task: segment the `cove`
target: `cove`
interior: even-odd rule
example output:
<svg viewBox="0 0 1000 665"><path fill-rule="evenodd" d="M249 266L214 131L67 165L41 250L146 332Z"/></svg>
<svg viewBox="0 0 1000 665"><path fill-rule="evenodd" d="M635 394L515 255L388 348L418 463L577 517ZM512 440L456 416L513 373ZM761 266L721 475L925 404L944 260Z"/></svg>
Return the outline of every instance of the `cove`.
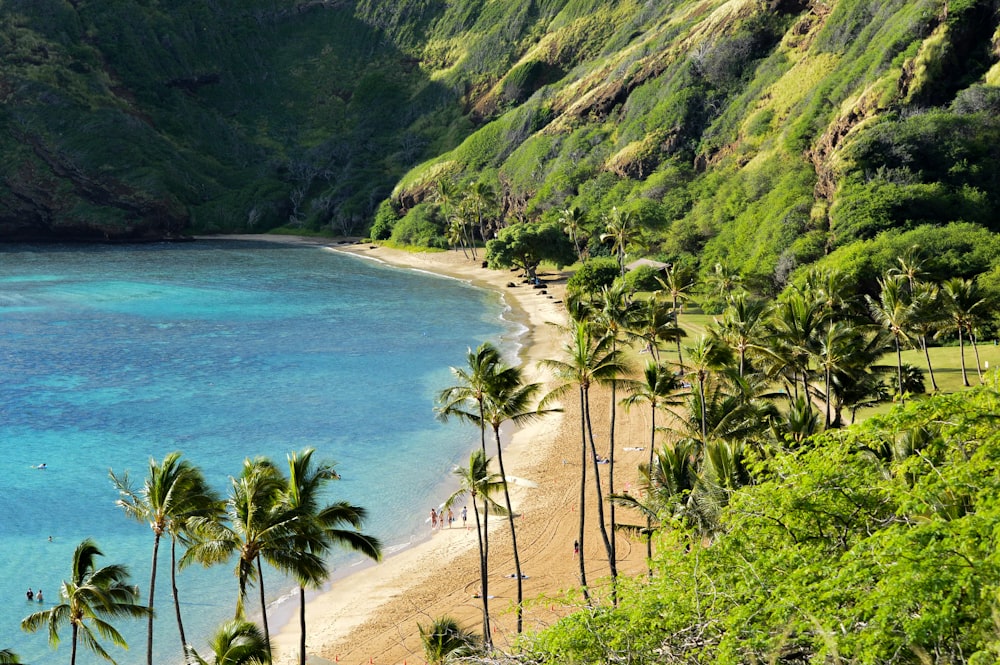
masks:
<svg viewBox="0 0 1000 665"><path fill-rule="evenodd" d="M434 395L451 382L449 366L464 363L466 349L488 339L516 354L517 335L499 295L453 280L387 266L311 246L249 241L202 241L180 245L106 246L0 246L0 542L6 555L0 561L0 648L12 648L28 663L68 658L70 633L65 629L58 653L48 648L45 633L22 634L19 620L40 606L24 600L27 587L44 589L46 607L57 601L60 581L69 574L71 552L84 537L93 537L106 555L99 562L127 564L141 589L148 585L152 535L147 526L128 520L117 506L107 471L129 471L137 483L144 478L149 460L179 449L223 493L247 456L267 455L283 466L288 452L314 446L320 459L334 460L343 479L331 485L331 500L348 500L370 510L364 531L379 536L391 551L425 534L426 511L448 493L451 469L478 444L476 433L463 426L437 422L432 411ZM237 586L232 563L214 568L189 567L178 577L186 630L199 650L210 632L234 612ZM169 547L161 547L157 589L156 662L179 663L180 651L167 583ZM118 622L131 647L127 653L104 644L119 662L142 662L146 635L142 622ZM272 570L264 570L271 605L282 605L290 585ZM346 554L332 561L335 571L348 571L357 560ZM102 662L82 649L78 663Z"/></svg>

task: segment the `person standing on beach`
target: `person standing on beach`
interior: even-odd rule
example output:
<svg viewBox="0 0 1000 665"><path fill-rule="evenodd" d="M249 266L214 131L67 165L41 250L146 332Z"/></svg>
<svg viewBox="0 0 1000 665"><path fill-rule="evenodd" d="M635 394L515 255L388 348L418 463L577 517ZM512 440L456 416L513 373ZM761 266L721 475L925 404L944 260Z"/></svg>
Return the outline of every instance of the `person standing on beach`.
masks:
<svg viewBox="0 0 1000 665"><path fill-rule="evenodd" d="M430 515L431 525L432 530L437 527L437 522L438 518L437 513L433 507L430 511Z"/></svg>
<svg viewBox="0 0 1000 665"><path fill-rule="evenodd" d="M450 507L448 510L448 523L449 529L453 527L452 526L454 521L454 516L452 511Z"/></svg>
<svg viewBox="0 0 1000 665"><path fill-rule="evenodd" d="M462 512L461 514L463 522L463 527L466 527L467 515L467 506L463 506Z"/></svg>

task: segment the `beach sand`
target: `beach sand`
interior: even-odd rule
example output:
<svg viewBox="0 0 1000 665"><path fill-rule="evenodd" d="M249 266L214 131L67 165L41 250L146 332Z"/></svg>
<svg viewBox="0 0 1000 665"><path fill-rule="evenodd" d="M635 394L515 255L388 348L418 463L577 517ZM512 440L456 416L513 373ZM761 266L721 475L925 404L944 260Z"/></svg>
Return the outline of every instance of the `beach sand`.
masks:
<svg viewBox="0 0 1000 665"><path fill-rule="evenodd" d="M388 664L425 663L417 626L447 614L478 634L482 630L482 602L474 596L480 582L474 522L470 513L466 530L457 511L454 527L435 530L429 539L337 580L307 604L308 663ZM524 627L527 633L547 627L580 604L578 562L572 551L579 524L580 416L577 390L570 391L560 405L564 410L515 431L503 448L507 475L527 480L512 486L525 598ZM554 324L566 324L563 298L566 274L541 273L547 293L521 283L514 272L488 270L457 252L412 253L369 245L300 239L393 264L455 277L501 292L517 318L529 327L520 359L530 379L547 383L544 393L552 387L551 376L538 367L538 360L560 357L565 336ZM495 645L503 650L516 639L516 584L507 518L490 518L490 609ZM648 409L617 410L615 482L617 491L635 486L638 465L648 457L649 422ZM597 524L593 473L588 469L585 553L588 583L598 596L607 594L608 565ZM273 637L276 664L296 664L300 637L298 611ZM645 571L644 543L618 535L619 570L624 576ZM598 390L591 399L598 453L607 456L608 399ZM619 521L638 523L639 517L619 509ZM607 466L602 465L602 481L607 492ZM464 361L464 348L454 359L457 366Z"/></svg>

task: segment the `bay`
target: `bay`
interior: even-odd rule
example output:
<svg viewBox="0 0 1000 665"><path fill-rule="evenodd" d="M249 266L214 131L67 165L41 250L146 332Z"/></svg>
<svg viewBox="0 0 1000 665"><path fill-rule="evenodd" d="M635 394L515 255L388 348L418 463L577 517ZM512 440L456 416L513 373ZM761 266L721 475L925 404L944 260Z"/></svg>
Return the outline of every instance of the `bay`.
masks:
<svg viewBox="0 0 1000 665"><path fill-rule="evenodd" d="M73 550L83 538L93 537L105 554L100 564L125 563L142 590L148 585L152 536L147 526L125 519L107 473L128 471L140 483L150 460L179 449L223 493L247 456L266 455L283 465L289 451L315 447L319 458L333 460L344 479L331 485L330 500L348 500L370 510L364 530L381 538L391 552L427 535L425 516L454 487L449 472L478 442L470 427L437 422L432 410L435 393L452 382L448 366L463 364L467 348L494 339L513 359L520 329L502 315L507 311L499 295L455 280L389 267L315 246L246 241L202 241L188 244L96 247L12 246L0 248L0 543L0 648L12 648L28 663L58 662L68 659L68 629L57 653L48 648L44 631L29 635L18 630L21 618L57 601L60 581L68 575ZM192 566L178 577L186 630L198 648L217 625L232 616L237 590L232 563L210 569ZM167 551L163 547L157 588L156 663L180 662L180 647L170 605ZM109 646L119 663L144 662L145 632L140 622L119 622L132 648L127 653ZM289 582L266 570L265 583L272 609L288 603ZM359 565L357 555L340 554L330 564L341 574ZM25 601L27 587L44 589L44 605ZM78 663L102 662L83 650Z"/></svg>

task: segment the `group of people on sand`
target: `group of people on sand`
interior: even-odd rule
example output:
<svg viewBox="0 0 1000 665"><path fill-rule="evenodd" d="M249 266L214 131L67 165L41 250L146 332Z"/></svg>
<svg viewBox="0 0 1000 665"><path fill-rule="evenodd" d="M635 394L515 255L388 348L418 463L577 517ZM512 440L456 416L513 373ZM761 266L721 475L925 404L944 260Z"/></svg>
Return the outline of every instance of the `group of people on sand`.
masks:
<svg viewBox="0 0 1000 665"><path fill-rule="evenodd" d="M43 592L40 587L37 592L33 592L33 590L29 587L26 593L26 599L29 601L37 600L37 602L42 603L43 601Z"/></svg>
<svg viewBox="0 0 1000 665"><path fill-rule="evenodd" d="M443 507L440 512L431 507L430 512L430 521L432 530L438 528L444 528L446 521L448 528L452 528L455 518L452 510L449 507L446 514ZM467 522L467 507L463 506L461 513L461 517L463 522L463 527L465 527Z"/></svg>

